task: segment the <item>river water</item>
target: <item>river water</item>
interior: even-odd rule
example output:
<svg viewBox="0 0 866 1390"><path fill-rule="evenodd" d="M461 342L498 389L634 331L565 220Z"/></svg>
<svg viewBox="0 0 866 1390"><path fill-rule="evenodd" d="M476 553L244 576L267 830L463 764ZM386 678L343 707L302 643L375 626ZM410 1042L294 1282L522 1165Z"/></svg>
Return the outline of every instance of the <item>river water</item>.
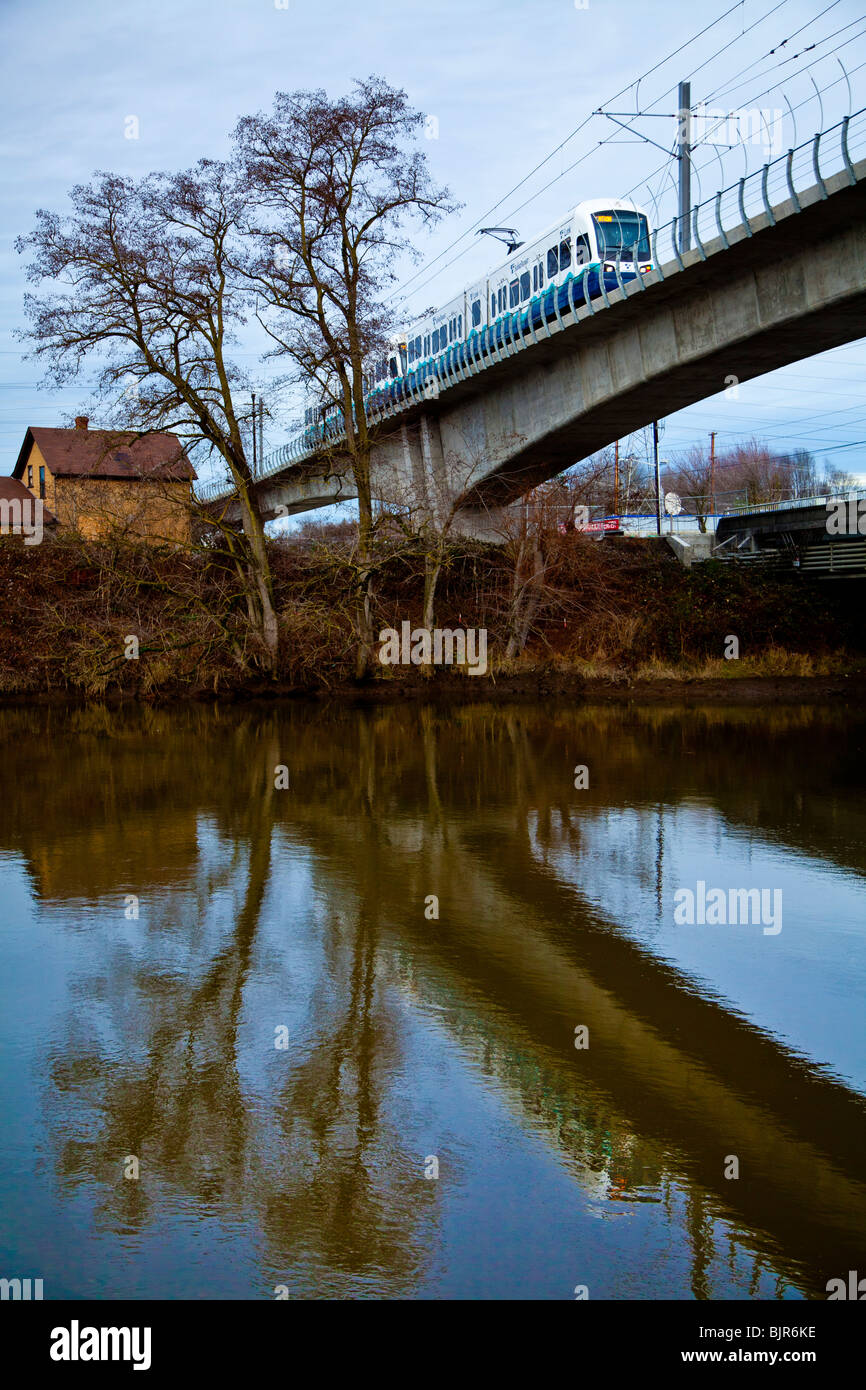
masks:
<svg viewBox="0 0 866 1390"><path fill-rule="evenodd" d="M4 785L0 813L2 1136L0 1140L0 1275L43 1279L45 1298L825 1298L827 1281L859 1267L866 1247L866 1028L866 719L853 712L808 708L706 710L529 706L352 709L292 704L242 709L0 711ZM715 888L716 920L700 907Z"/></svg>

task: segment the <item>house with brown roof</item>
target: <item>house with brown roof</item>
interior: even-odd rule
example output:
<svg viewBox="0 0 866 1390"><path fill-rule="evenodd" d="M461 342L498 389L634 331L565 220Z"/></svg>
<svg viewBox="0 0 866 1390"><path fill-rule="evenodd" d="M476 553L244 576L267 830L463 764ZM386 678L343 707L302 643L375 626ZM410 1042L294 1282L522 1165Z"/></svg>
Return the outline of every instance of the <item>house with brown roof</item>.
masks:
<svg viewBox="0 0 866 1390"><path fill-rule="evenodd" d="M191 533L190 503L196 474L174 434L89 429L89 417L76 417L75 429L38 427L28 428L12 477L43 501L60 527L73 529L90 539L120 533L132 538L179 544L189 544Z"/></svg>

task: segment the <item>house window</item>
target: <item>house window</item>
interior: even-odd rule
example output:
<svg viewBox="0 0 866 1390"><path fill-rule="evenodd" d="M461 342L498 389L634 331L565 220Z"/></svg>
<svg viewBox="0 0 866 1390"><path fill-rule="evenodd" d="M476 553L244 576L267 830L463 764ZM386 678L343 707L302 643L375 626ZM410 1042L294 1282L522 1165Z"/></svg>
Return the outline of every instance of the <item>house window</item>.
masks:
<svg viewBox="0 0 866 1390"><path fill-rule="evenodd" d="M28 464L27 471L27 486L31 491L33 487L33 466Z"/></svg>
<svg viewBox="0 0 866 1390"><path fill-rule="evenodd" d="M45 488L45 467L40 465L39 472L39 495L41 499L44 499L46 495Z"/></svg>

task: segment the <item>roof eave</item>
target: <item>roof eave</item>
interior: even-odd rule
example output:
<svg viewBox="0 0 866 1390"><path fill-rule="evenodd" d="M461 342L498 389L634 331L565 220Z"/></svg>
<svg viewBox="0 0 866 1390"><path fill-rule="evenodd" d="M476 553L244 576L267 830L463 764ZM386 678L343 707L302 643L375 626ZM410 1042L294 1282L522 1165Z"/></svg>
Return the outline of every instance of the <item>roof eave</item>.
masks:
<svg viewBox="0 0 866 1390"><path fill-rule="evenodd" d="M31 429L28 427L15 467L11 476L20 480L23 475L28 458L35 442Z"/></svg>

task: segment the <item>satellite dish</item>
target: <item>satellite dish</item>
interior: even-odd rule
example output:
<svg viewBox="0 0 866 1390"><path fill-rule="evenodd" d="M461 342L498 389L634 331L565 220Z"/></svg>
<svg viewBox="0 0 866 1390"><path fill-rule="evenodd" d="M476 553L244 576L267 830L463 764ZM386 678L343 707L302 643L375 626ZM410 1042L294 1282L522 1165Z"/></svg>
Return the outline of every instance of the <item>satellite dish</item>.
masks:
<svg viewBox="0 0 866 1390"><path fill-rule="evenodd" d="M664 508L667 515L672 516L678 515L682 513L684 509L678 495L673 492L667 492L664 498Z"/></svg>

